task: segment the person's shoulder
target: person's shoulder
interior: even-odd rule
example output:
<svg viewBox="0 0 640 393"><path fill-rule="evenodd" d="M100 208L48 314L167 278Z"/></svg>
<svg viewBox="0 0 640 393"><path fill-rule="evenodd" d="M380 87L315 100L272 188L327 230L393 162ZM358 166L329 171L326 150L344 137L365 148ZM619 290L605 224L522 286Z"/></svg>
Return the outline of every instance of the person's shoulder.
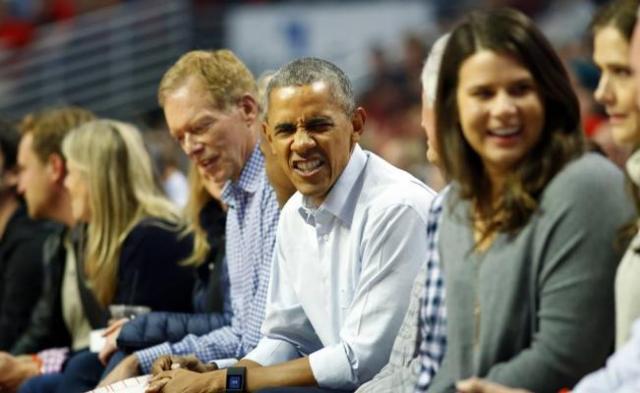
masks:
<svg viewBox="0 0 640 393"><path fill-rule="evenodd" d="M184 229L180 224L156 217L145 217L135 224L126 237L126 242L139 241L156 241L160 239L167 241L171 240L175 242L182 238L182 229Z"/></svg>
<svg viewBox="0 0 640 393"><path fill-rule="evenodd" d="M611 160L600 154L592 152L588 152L569 163L563 172L567 172L565 176L584 177L593 178L594 175L613 175L618 177L622 177L622 170L614 164Z"/></svg>
<svg viewBox="0 0 640 393"><path fill-rule="evenodd" d="M617 221L621 225L635 214L634 204L625 184L625 178L622 170L606 158L596 153L587 153L568 164L552 179L543 192L540 202L540 210L549 214L548 217L562 216L566 214L595 221L602 219Z"/></svg>
<svg viewBox="0 0 640 393"><path fill-rule="evenodd" d="M289 199L281 209L280 214L280 220L287 219L293 217L298 217L300 208L303 206L303 195L299 192L295 192Z"/></svg>
<svg viewBox="0 0 640 393"><path fill-rule="evenodd" d="M140 264L147 260L155 260L159 263L162 261L173 261L185 258L191 251L193 244L193 238L190 234L183 231L179 224L155 217L148 217L141 220L127 233L122 245L121 256L121 261L129 261L133 259L138 260Z"/></svg>
<svg viewBox="0 0 640 393"><path fill-rule="evenodd" d="M181 225L179 223L162 218L153 216L148 216L141 219L134 225L133 230L147 230L170 231L176 231L181 229Z"/></svg>
<svg viewBox="0 0 640 393"><path fill-rule="evenodd" d="M34 241L43 241L52 233L58 230L59 226L53 222L44 220L35 220L30 217L27 212L26 207L20 206L15 212L11 218L8 225L7 232L8 236L7 239L11 238L14 241L18 241L20 242L25 240Z"/></svg>
<svg viewBox="0 0 640 393"><path fill-rule="evenodd" d="M544 198L547 199L578 194L583 196L588 195L600 195L610 193L624 193L624 175L622 170L602 155L595 153L586 153L581 156L568 163L549 183L544 192Z"/></svg>
<svg viewBox="0 0 640 393"><path fill-rule="evenodd" d="M383 159L372 153L368 152L369 159L366 177L363 186L363 191L365 198L360 198L372 208L384 208L388 206L401 205L409 205L423 212L427 212L436 194L436 192L414 176L407 172L394 166Z"/></svg>

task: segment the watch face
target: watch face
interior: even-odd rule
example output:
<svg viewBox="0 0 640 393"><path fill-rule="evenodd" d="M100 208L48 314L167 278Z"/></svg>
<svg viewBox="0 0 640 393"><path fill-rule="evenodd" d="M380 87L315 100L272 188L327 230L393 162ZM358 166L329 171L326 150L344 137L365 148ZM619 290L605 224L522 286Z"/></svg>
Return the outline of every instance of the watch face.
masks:
<svg viewBox="0 0 640 393"><path fill-rule="evenodd" d="M227 389L242 389L242 387L243 377L239 375L229 375L227 379Z"/></svg>

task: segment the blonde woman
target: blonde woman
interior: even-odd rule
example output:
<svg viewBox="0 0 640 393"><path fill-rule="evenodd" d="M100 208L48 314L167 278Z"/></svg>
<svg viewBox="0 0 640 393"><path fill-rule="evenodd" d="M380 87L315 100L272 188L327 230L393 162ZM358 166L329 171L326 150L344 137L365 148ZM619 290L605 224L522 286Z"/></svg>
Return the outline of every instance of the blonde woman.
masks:
<svg viewBox="0 0 640 393"><path fill-rule="evenodd" d="M106 120L100 120L86 124L71 132L63 141L63 152L67 160L68 172L65 184L71 195L72 214L76 220L88 223L85 253L85 273L89 284L99 304L105 307L111 304L128 304L145 305L154 310L189 311L191 307L192 271L178 265L191 251L191 239L181 233L184 224L171 202L162 195L154 181L150 158L145 150L141 135L134 127L124 123Z"/></svg>
<svg viewBox="0 0 640 393"><path fill-rule="evenodd" d="M89 355L72 359L69 364L69 370L64 377L65 388L69 389L77 387L77 391L85 391L97 385L102 375L107 375L128 353L165 342L175 342L190 334L201 335L230 323L231 315L223 313L224 300L231 300L223 295L228 289L228 284L223 273L225 219L226 215L220 201L221 186L206 177L193 163L189 173L189 198L185 211L188 224L183 231L193 235L193 252L181 263L186 266L192 266L196 271L196 281L192 301L194 313L154 312L140 316L124 324L114 324L107 331L107 343L99 355L101 366L96 362L95 355ZM86 373L87 368L95 371ZM94 372L99 370L103 373Z"/></svg>
<svg viewBox="0 0 640 393"><path fill-rule="evenodd" d="M64 183L71 197L72 217L79 223L88 223L84 247L84 275L93 301L85 302L84 313L104 312L110 304L145 305L153 310L188 312L192 311L192 293L195 274L192 267L181 264L192 252L193 238L184 232L184 223L174 205L162 195L154 180L150 158L144 147L142 137L136 128L124 123L108 120L100 120L87 123L72 131L65 137L62 150L67 162L67 176ZM49 384L45 390L35 382L22 387L25 392L81 392L93 387L79 386L77 380L69 377L75 373L88 375L101 373L102 368L95 354L80 352L72 358L57 383Z"/></svg>
<svg viewBox="0 0 640 393"><path fill-rule="evenodd" d="M125 324L120 331L114 329L112 336L117 339L117 348L126 352L146 348L166 341L175 342L190 334L201 335L230 323L231 315L223 315L223 304L225 299L224 293L229 284L223 281L224 237L226 215L220 202L221 187L203 175L193 163L189 175L189 198L186 208L186 214L189 224L187 230L193 233L194 244L193 251L183 264L194 266L197 270L197 278L193 298L194 314L160 313L155 312L141 316ZM106 364L116 349L115 338L100 354L101 361ZM121 356L117 355L109 363L108 371L121 360Z"/></svg>

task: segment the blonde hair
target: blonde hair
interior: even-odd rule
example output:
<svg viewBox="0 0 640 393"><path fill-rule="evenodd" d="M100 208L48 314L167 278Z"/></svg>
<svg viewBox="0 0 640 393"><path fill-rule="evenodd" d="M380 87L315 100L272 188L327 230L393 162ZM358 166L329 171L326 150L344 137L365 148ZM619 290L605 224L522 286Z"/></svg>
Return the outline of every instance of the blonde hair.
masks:
<svg viewBox="0 0 640 393"><path fill-rule="evenodd" d="M257 88L253 75L243 62L239 59L229 50L205 51L201 50L191 51L182 56L164 75L159 85L158 92L158 103L163 108L167 95L184 85L188 78L193 77L197 78L204 83L204 87L210 94L216 105L220 108L224 108L240 99L242 95L248 93L255 97L257 96Z"/></svg>
<svg viewBox="0 0 640 393"><path fill-rule="evenodd" d="M214 199L206 189L203 182L202 176L199 172L195 164L191 162L189 173L189 198L185 210L185 214L189 225L185 230L193 233L193 250L191 255L181 263L186 266L200 266L205 260L211 248L208 240L207 233L200 223L200 214L205 205Z"/></svg>
<svg viewBox="0 0 640 393"><path fill-rule="evenodd" d="M133 125L110 120L97 120L85 124L69 132L62 144L62 151L67 160L74 163L81 171L89 186L89 204L91 215L85 252L85 270L89 281L99 302L103 305L108 305L115 295L120 252L125 239L133 227L146 217L156 217L181 230L182 221L176 208L160 191L154 179L150 157L145 149L141 134Z"/></svg>
<svg viewBox="0 0 640 393"><path fill-rule="evenodd" d="M24 117L20 123L19 128L22 135L31 134L33 138L32 149L41 162L46 162L50 155L55 154L62 155L61 148L62 142L65 136L70 130L95 119L95 115L90 111L77 107L70 106L68 107L51 108L28 114Z"/></svg>

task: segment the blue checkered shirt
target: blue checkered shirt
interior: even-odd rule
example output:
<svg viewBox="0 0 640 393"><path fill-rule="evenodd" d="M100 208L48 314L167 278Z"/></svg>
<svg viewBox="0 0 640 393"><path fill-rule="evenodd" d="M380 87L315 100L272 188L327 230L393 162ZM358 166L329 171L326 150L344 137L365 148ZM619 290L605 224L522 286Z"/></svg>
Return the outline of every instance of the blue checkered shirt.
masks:
<svg viewBox="0 0 640 393"><path fill-rule="evenodd" d="M420 370L416 386L415 393L422 393L426 392L444 357L446 349L446 322L445 289L443 276L440 264L438 248L438 229L443 205L448 188L440 193L434 200L430 209L427 231L428 248L427 261L427 272L426 285L420 300L419 321L419 364Z"/></svg>
<svg viewBox="0 0 640 393"><path fill-rule="evenodd" d="M230 325L222 327L203 336L188 335L175 344L165 343L140 351L136 352L142 372L148 373L153 362L160 355L182 355L193 354L205 362L225 358L241 358L256 346L261 337L260 328L263 320L279 212L276 196L267 178L264 168L264 157L256 145L237 182L227 182L222 193L222 199L228 206L226 225L226 267L229 285L224 291L225 299L231 299L231 310L233 314Z"/></svg>

